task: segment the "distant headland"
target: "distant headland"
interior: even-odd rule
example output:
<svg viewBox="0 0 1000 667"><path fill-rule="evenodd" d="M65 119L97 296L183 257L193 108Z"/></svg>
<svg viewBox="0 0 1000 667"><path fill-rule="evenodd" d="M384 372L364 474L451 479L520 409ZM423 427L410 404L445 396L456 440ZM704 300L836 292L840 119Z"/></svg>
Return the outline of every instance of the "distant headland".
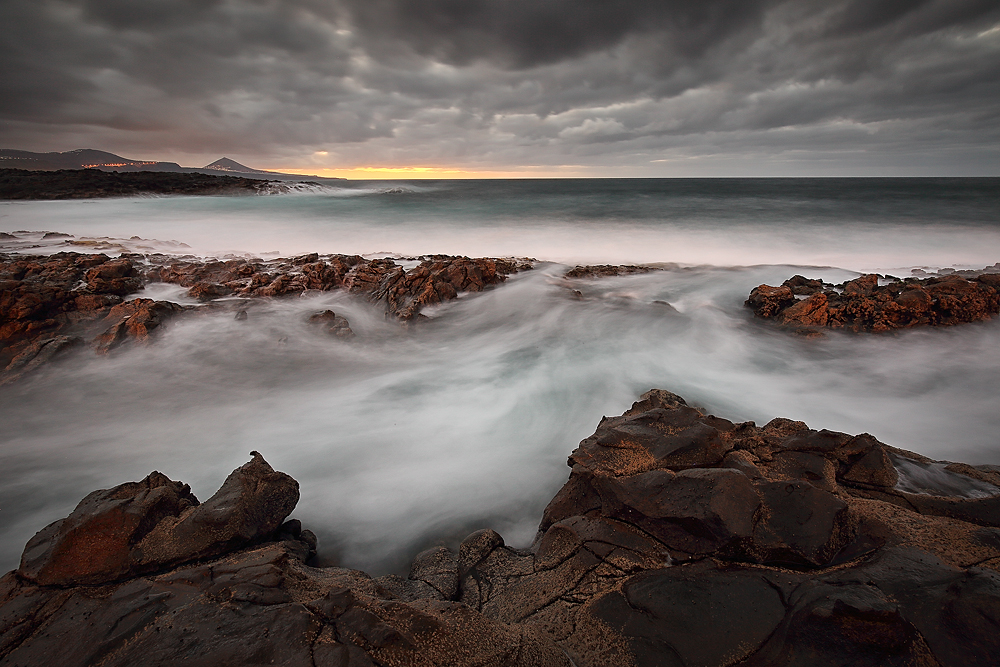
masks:
<svg viewBox="0 0 1000 667"><path fill-rule="evenodd" d="M248 167L226 157L221 158L203 167L183 167L173 162L138 160L126 158L109 152L92 149L79 149L63 152L38 153L20 150L0 149L0 168L40 171L95 169L102 171L133 172L161 172L231 176L279 181L341 181L345 179L323 177L312 175L287 174Z"/></svg>

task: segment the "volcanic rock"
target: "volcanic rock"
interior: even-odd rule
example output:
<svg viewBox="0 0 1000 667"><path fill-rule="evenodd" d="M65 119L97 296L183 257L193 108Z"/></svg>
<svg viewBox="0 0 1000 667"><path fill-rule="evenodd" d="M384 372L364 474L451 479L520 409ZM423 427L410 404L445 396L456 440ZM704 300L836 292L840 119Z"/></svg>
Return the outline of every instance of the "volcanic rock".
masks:
<svg viewBox="0 0 1000 667"><path fill-rule="evenodd" d="M882 665L991 666L1000 663L1000 470L934 461L884 444L871 436L810 429L801 422L778 418L761 427L711 416L672 393L654 389L619 417L606 418L570 457L571 477L547 507L531 548L512 548L493 529L474 532L455 551L441 546L418 553L406 578L309 565L316 539L295 520L284 521L299 497L296 481L268 466L260 455L234 472L212 498L200 505L187 487L160 474L87 496L70 516L47 527L28 542L19 569L0 579L0 664L28 666L207 664L367 665L716 666Z"/></svg>
<svg viewBox="0 0 1000 667"><path fill-rule="evenodd" d="M89 255L62 252L43 257L0 255L0 365L9 366L17 356L19 365L31 362L31 368L24 366L21 370L28 371L53 357L55 352L67 348L64 343L83 332L75 330L75 325L102 317L110 307L121 302L123 294L139 289L142 281L131 259L112 259L102 254ZM6 375L9 381L15 374Z"/></svg>
<svg viewBox="0 0 1000 667"><path fill-rule="evenodd" d="M191 288L189 295L205 300L231 294L246 297L272 297L302 293L308 290L325 291L343 289L385 306L387 316L403 321L413 320L423 307L452 299L464 292L477 292L506 281L507 275L532 268L528 260L436 256L407 271L390 259L367 260L359 256L337 255L320 256L312 254L269 262L242 259L202 262L194 260L165 261L147 272L148 280L174 283Z"/></svg>
<svg viewBox="0 0 1000 667"><path fill-rule="evenodd" d="M94 340L94 347L99 353L106 354L129 340L147 342L151 333L158 328L169 318L182 311L186 308L171 302L148 299L136 299L112 307L101 324L108 328Z"/></svg>
<svg viewBox="0 0 1000 667"><path fill-rule="evenodd" d="M202 260L189 256L174 258L159 254L129 254L114 259L102 254L85 255L63 252L43 257L0 255L0 368L10 368L0 378L1 382L12 382L56 356L54 352L68 348L64 341L85 338L98 353L106 354L127 341L148 342L150 334L170 318L191 307L144 298L126 302L122 298L142 288L146 282L167 282L189 287L188 295L206 302L225 296L266 298L342 289L385 307L386 316L404 322L415 320L425 306L438 304L468 292L477 292L504 282L510 274L533 268L530 260L431 256L408 271L391 259L367 260L357 255L326 255L310 254L267 262L257 259ZM314 321L334 336L348 338L354 335L346 319L331 312L318 314Z"/></svg>
<svg viewBox="0 0 1000 667"><path fill-rule="evenodd" d="M80 337L55 335L49 338L39 338L34 340L9 363L0 374L0 385L8 384L16 381L48 362L61 353L84 342Z"/></svg>
<svg viewBox="0 0 1000 667"><path fill-rule="evenodd" d="M276 472L254 451L252 461L233 472L214 496L201 505L187 486L154 472L141 482L124 484L109 490L93 492L85 498L69 516L46 527L27 543L17 574L41 585L67 585L108 583L183 562L219 555L235 550L275 531L298 502L298 483L287 475Z"/></svg>
<svg viewBox="0 0 1000 667"><path fill-rule="evenodd" d="M84 277L88 287L94 294L110 294L122 296L138 290L142 285L142 280L139 273L129 259L113 259L93 267L87 271Z"/></svg>
<svg viewBox="0 0 1000 667"><path fill-rule="evenodd" d="M207 282L199 282L192 286L188 292L188 295L202 301L209 301L213 299L232 294L233 290L229 287L225 285L221 285Z"/></svg>
<svg viewBox="0 0 1000 667"><path fill-rule="evenodd" d="M761 285L753 289L745 305L752 309L757 317L770 320L795 330L813 330L821 328L845 329L853 331L879 332L925 325L948 325L987 320L1000 312L1000 276L994 273L985 273L969 279L954 274L924 279L910 278L904 280L884 278L888 284L878 285L882 276L869 274L836 286L796 275L778 287ZM807 297L797 301L796 295Z"/></svg>

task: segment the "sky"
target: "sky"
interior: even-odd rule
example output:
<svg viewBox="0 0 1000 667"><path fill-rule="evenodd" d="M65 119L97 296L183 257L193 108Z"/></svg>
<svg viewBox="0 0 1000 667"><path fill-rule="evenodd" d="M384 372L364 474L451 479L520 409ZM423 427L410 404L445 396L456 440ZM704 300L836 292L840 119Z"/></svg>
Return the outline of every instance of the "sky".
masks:
<svg viewBox="0 0 1000 667"><path fill-rule="evenodd" d="M1000 175L1000 1L985 0L0 0L0 147L43 152L95 147L134 159L167 160L200 167L224 155L255 168L358 178L592 176L596 177Z"/></svg>

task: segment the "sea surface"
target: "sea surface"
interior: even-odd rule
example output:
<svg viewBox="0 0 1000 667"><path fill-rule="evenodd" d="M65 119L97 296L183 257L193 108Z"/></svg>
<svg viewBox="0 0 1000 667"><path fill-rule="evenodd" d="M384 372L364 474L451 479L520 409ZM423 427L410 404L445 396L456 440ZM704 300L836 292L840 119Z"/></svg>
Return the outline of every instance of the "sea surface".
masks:
<svg viewBox="0 0 1000 667"><path fill-rule="evenodd" d="M56 231L91 240L91 246L65 247L52 240L35 252L96 247L212 256L251 255L266 259L318 251L409 258L427 254L532 257L537 268L514 276L503 286L425 311L431 320L409 330L386 320L380 308L339 292L257 302L244 323L218 313L174 321L149 347L136 347L108 358L80 355L0 391L0 571L15 567L23 545L40 527L69 513L86 493L161 471L206 499L253 449L300 482L302 497L293 515L318 534L323 559L375 573L402 572L415 552L438 543L453 546L470 531L493 526L514 546L529 545L544 506L567 478L566 457L605 415L618 415L650 387L666 388L724 418L764 423L777 416L803 420L812 427L871 433L884 442L943 460L1000 465L1000 321L872 336L833 332L819 340L797 337L755 321L743 303L752 288L800 274L836 283L870 272L903 276L988 267L1000 261L1000 179L655 179L647 180L573 180L348 182L275 196L150 198L0 204L0 231ZM655 263L664 271L609 279L565 281L567 267L597 263ZM323 337L305 326L308 315L329 308L347 317L358 337L348 341ZM154 284L143 295L187 302L182 288Z"/></svg>

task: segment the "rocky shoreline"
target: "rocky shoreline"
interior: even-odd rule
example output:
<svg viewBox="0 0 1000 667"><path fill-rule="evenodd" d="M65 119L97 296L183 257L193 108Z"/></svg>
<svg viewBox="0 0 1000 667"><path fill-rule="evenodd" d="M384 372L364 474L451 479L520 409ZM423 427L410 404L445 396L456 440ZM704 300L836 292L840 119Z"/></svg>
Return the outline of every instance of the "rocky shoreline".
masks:
<svg viewBox="0 0 1000 667"><path fill-rule="evenodd" d="M185 313L231 310L237 319L245 319L254 300L342 290L384 307L385 317L407 325L424 318L421 309L454 299L465 292L480 292L503 283L511 275L534 268L535 260L524 258L476 258L436 255L408 258L365 258L357 255L311 254L270 260L244 257L212 259L150 251L158 243L142 240L86 239L53 232L0 233L0 240L20 253L0 253L0 384L13 383L67 351L87 346L104 355L127 343L148 342L157 329L172 318ZM758 317L800 334L814 335L828 328L873 333L918 326L937 326L988 320L1000 311L1000 266L977 271L902 280L870 274L836 286L796 275L777 287L761 285L753 289L745 304ZM576 266L563 274L564 286L578 298L583 298L575 281L641 274L665 269L660 266ZM186 296L205 304L201 307L145 298L127 298L155 282L187 287ZM329 310L315 312L309 321L339 338L353 336L349 321ZM23 253L55 242L61 247L118 251L119 256L70 250L42 256ZM128 246L149 248L140 253Z"/></svg>
<svg viewBox="0 0 1000 667"><path fill-rule="evenodd" d="M531 548L512 549L488 527L465 538L457 552L441 546L415 556L408 577L377 576L337 567L312 567L316 538L289 516L299 498L296 480L272 469L260 454L231 474L215 496L200 504L187 486L155 471L144 480L89 494L69 516L40 531L26 546L19 568L0 579L0 665L122 665L563 665L995 665L1000 657L1000 467L941 463L881 443L872 436L811 430L804 423L778 418L762 427L711 416L668 391L652 390L621 416L604 419L570 456L570 478L547 506Z"/></svg>
<svg viewBox="0 0 1000 667"><path fill-rule="evenodd" d="M384 307L386 317L407 324L422 318L421 309L456 298L460 293L478 292L504 282L509 275L532 268L532 260L512 258L471 258L436 255L409 260L409 269L391 259L366 259L360 256L311 254L287 259L267 260L242 258L219 261L159 254L123 253L119 257L61 251L50 255L0 254L0 370L0 384L14 382L65 351L85 345L104 355L127 343L148 342L158 327L179 314L199 311L197 307L146 298L125 299L150 283L169 283L188 288L187 296L208 303L207 308L233 310L237 319L245 319L250 300L343 290ZM311 321L339 338L351 336L349 321L331 311L317 312Z"/></svg>
<svg viewBox="0 0 1000 667"><path fill-rule="evenodd" d="M20 169L2 168L0 172L0 200L52 200L130 197L146 195L242 195L276 194L289 191L289 185L273 181L232 176L145 171L133 172L102 171L98 169L65 169L53 171L33 171Z"/></svg>

